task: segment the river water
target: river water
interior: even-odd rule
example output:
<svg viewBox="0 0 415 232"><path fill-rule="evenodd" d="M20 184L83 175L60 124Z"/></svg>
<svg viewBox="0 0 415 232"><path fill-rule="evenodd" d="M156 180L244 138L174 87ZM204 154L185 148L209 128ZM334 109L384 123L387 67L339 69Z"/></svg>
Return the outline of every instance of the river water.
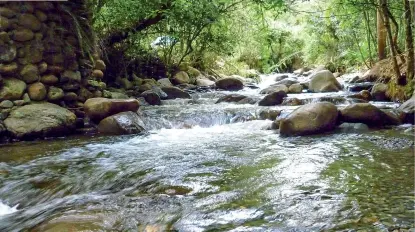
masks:
<svg viewBox="0 0 415 232"><path fill-rule="evenodd" d="M415 231L414 162L413 132L407 130L407 126L361 132L339 130L323 135L287 138L282 138L274 131L265 129L272 123L267 120L257 120L259 111L270 107L225 103L215 104L216 100L228 92L193 93L193 99L164 101L162 106L142 108L142 113L149 130L148 134L124 136L75 136L44 141L24 142L0 146L0 231L360 231L390 231L396 229L403 231ZM349 93L342 92L331 94L298 94L294 97L316 101L321 97L329 95L342 96ZM259 90L245 89L239 93L259 98ZM259 87L265 87L273 82L273 75L265 77ZM296 108L278 106L271 109L281 109L285 114ZM377 102L379 106L393 108L395 104Z"/></svg>

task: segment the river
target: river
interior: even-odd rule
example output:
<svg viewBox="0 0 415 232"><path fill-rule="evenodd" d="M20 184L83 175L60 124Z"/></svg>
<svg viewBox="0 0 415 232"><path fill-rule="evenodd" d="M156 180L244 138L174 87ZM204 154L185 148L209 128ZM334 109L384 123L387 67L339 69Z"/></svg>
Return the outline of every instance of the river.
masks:
<svg viewBox="0 0 415 232"><path fill-rule="evenodd" d="M72 136L41 141L23 142L0 146L0 231L281 231L391 231L395 229L403 231L415 231L414 160L413 132L407 130L408 126L402 126L361 132L340 130L321 135L285 138L281 137L274 130L267 130L272 121L258 119L259 112L266 107L228 103L215 104L216 100L228 92L193 93L193 99L164 101L162 106L142 106L142 116L149 130L147 134L123 136ZM347 91L329 94L318 94L306 93L288 96L317 102L320 97L348 95ZM246 89L237 92L259 98L259 89ZM274 76L264 76L261 88L273 83ZM285 114L296 108L288 106L276 106L271 109L281 109ZM375 103L379 106L390 108L396 107L395 103Z"/></svg>

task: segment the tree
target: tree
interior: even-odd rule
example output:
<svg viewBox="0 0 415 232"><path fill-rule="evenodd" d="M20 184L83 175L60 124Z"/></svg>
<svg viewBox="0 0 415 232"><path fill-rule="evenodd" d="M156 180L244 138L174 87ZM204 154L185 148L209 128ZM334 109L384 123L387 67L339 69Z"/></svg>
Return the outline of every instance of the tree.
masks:
<svg viewBox="0 0 415 232"><path fill-rule="evenodd" d="M411 21L411 12L409 0L404 0L405 16L406 36L406 48L408 53L407 64L407 71L406 76L408 80L412 80L414 77L414 61L415 63L414 54L414 50L413 37Z"/></svg>

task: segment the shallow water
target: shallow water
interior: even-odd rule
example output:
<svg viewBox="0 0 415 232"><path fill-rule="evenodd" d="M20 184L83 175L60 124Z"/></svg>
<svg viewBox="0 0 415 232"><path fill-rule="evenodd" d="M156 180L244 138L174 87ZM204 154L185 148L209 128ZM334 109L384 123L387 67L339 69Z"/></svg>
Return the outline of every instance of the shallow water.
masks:
<svg viewBox="0 0 415 232"><path fill-rule="evenodd" d="M358 133L339 131L317 136L282 138L275 131L266 130L272 121L258 120L258 111L267 108L253 105L213 104L224 92L194 94L192 100L176 100L164 102L164 106L143 108L143 117L150 130L148 134L113 137L70 137L51 140L11 144L0 147L0 211L5 203L9 214L0 215L0 231L162 231L166 230L185 231L383 231L414 228L414 159L413 136L402 128L395 128ZM241 93L257 97L259 90L244 89ZM289 112L294 107L271 107ZM312 94L302 94L306 97L314 98L321 97ZM17 206L17 211L12 213L12 206Z"/></svg>

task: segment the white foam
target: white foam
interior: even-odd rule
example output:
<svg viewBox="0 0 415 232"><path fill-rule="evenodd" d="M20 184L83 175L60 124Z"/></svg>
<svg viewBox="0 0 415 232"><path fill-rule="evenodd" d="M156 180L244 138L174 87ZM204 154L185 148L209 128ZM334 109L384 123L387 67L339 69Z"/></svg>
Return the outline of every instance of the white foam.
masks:
<svg viewBox="0 0 415 232"><path fill-rule="evenodd" d="M14 213L14 212L18 211L17 209L18 205L17 205L13 207L9 207L9 206L5 204L0 201L0 216L1 216Z"/></svg>

